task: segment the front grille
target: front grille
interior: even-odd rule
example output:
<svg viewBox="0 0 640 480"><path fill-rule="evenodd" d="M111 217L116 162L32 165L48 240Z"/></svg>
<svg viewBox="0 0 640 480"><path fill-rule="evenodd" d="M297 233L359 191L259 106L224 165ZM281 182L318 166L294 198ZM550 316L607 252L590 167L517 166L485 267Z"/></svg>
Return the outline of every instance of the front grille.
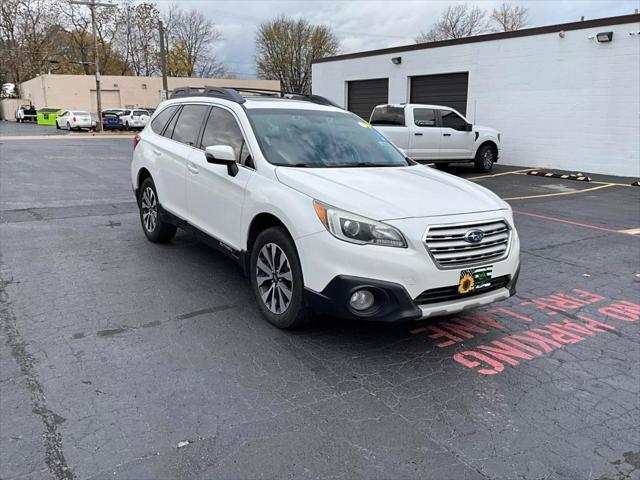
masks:
<svg viewBox="0 0 640 480"><path fill-rule="evenodd" d="M432 226L428 229L425 244L439 268L451 268L464 266L501 259L507 254L511 232L507 223L501 220L463 225ZM471 230L481 230L485 235L479 243L471 243L465 240L465 234Z"/></svg>
<svg viewBox="0 0 640 480"><path fill-rule="evenodd" d="M510 278L509 274L501 277L492 278L488 285L487 285L464 295L458 293L458 285L431 289L423 292L414 299L414 302L418 305L422 305L466 298L485 293L505 287L508 285Z"/></svg>

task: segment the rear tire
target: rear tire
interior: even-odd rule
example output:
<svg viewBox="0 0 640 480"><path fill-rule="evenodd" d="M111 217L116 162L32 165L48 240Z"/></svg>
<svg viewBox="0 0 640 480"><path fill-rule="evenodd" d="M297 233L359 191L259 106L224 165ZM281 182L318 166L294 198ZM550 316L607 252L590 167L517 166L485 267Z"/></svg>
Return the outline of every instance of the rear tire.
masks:
<svg viewBox="0 0 640 480"><path fill-rule="evenodd" d="M281 227L272 227L265 230L258 235L251 252L249 273L252 287L257 302L263 316L273 325L282 329L290 329L302 327L310 322L313 318L313 312L304 306L304 288L303 277L298 254L293 241L285 228Z"/></svg>
<svg viewBox="0 0 640 480"><path fill-rule="evenodd" d="M496 153L493 147L489 145L483 145L478 151L476 155L474 163L476 169L480 172L486 173L491 171L494 162L496 158Z"/></svg>
<svg viewBox="0 0 640 480"><path fill-rule="evenodd" d="M171 240L175 235L178 228L174 225L164 221L158 200L158 197L154 182L151 178L145 179L140 188L139 195L140 218L143 230L148 240L154 243L165 243Z"/></svg>

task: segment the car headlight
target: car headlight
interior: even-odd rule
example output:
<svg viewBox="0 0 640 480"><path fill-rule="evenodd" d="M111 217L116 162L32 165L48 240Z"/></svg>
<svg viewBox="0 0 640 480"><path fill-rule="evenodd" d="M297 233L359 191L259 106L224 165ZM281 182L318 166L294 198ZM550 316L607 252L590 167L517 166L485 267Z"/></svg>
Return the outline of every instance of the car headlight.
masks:
<svg viewBox="0 0 640 480"><path fill-rule="evenodd" d="M341 240L361 245L368 244L403 248L407 248L407 243L401 232L397 229L391 226L381 222L344 211L335 208L314 200L314 207L317 215L320 220L332 235Z"/></svg>

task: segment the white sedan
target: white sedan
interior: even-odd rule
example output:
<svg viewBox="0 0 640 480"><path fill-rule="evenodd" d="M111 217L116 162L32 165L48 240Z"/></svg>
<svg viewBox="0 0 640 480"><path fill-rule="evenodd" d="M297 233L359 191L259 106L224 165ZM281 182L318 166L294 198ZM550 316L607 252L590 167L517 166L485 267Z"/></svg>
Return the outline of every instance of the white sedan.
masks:
<svg viewBox="0 0 640 480"><path fill-rule="evenodd" d="M65 111L56 118L56 127L59 129L64 128L68 130L95 129L96 123L89 112L83 111Z"/></svg>

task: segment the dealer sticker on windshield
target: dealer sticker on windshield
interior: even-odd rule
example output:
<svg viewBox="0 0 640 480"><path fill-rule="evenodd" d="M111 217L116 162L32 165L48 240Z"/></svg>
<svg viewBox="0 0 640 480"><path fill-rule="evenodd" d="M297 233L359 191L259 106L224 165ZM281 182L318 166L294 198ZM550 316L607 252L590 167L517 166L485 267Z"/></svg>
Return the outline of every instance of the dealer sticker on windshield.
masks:
<svg viewBox="0 0 640 480"><path fill-rule="evenodd" d="M459 294L464 295L479 289L487 287L491 285L492 266L486 266L473 269L461 270L460 275L458 289Z"/></svg>

